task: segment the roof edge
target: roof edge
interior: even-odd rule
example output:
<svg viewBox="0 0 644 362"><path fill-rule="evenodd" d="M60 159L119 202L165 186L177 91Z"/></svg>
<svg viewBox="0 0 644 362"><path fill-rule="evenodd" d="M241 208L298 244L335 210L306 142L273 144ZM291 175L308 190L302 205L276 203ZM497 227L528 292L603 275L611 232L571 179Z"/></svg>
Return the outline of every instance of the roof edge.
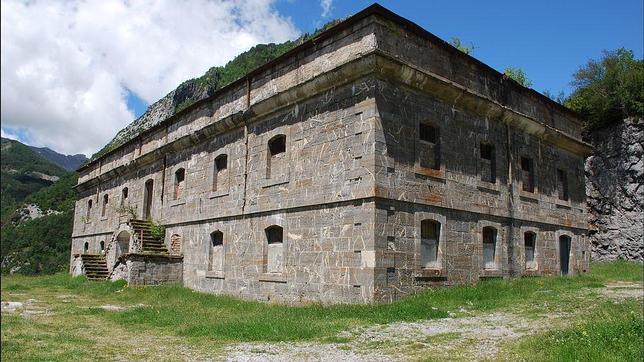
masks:
<svg viewBox="0 0 644 362"><path fill-rule="evenodd" d="M535 90L524 86L474 57L459 50L447 42L413 22L387 9L378 3L373 4L319 34L315 37L306 41L272 60L254 69L238 79L215 91L212 95L197 101L168 117L154 126L141 132L136 136L102 155L98 158L83 165L76 169L76 173L88 169L107 157L147 135L165 126L181 116L214 99L234 87L244 83L258 74L266 70L304 50L311 48L320 42L331 37L339 32L372 15L378 15L404 26L410 31L422 37L428 38L449 51L474 63L493 73L510 80L514 87L519 89L545 101L549 105L580 120L584 119L580 114L564 106Z"/></svg>

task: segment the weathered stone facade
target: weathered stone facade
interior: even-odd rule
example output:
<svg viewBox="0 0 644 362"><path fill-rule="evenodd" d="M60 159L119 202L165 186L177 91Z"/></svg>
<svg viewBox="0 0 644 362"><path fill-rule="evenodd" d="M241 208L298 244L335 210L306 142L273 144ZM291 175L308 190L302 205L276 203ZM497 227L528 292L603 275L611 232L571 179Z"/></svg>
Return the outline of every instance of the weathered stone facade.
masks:
<svg viewBox="0 0 644 362"><path fill-rule="evenodd" d="M101 205L129 205L134 217L151 219L166 226L166 247L183 255L183 285L198 290L263 300L287 301L364 302L393 300L429 285L468 283L491 277L573 274L588 270L589 252L583 178L584 157L590 148L580 140L581 123L574 114L535 92L522 87L413 24L375 5L172 117L80 170L71 255L80 253L87 242L91 251L100 251L99 243L115 244L127 218L125 210Z"/></svg>

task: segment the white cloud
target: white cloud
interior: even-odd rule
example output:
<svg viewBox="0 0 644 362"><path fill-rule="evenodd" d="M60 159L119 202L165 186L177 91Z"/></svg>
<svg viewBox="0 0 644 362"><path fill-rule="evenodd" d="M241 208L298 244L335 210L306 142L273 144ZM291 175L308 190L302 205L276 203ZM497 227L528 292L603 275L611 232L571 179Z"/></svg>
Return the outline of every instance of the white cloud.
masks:
<svg viewBox="0 0 644 362"><path fill-rule="evenodd" d="M117 131L133 120L134 116L126 105L127 87L148 103L156 101L185 80L202 74L212 65L222 65L239 53L258 43L277 42L296 37L299 33L292 23L273 9L271 0L203 0L181 1L169 0L105 1L101 0L40 1L1 0L1 111L3 134L16 134L12 129L21 129L32 145L50 147L60 152L91 154L108 142Z"/></svg>
<svg viewBox="0 0 644 362"><path fill-rule="evenodd" d="M320 1L320 5L322 8L322 17L328 17L330 14L331 13L333 0L322 0Z"/></svg>

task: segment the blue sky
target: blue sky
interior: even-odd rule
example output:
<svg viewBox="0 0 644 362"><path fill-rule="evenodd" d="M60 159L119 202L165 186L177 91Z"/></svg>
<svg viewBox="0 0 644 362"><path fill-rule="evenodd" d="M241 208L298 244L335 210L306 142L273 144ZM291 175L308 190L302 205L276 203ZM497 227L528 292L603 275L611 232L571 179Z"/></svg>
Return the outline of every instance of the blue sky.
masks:
<svg viewBox="0 0 644 362"><path fill-rule="evenodd" d="M2 0L1 62L2 104L2 135L36 146L46 146L60 152L90 154L101 148L121 129L143 113L148 105L162 97L185 80L202 75L210 67L223 64L257 43L282 42L313 31L332 19L347 17L371 5L371 0L212 0L163 1L157 0L90 0L44 1ZM383 6L448 41L454 36L474 46L473 56L500 71L509 66L522 68L532 81L534 90L570 93L571 75L591 58L599 58L603 50L614 50L621 47L633 50L638 58L643 58L643 0L529 1L491 0L487 1L461 0L400 0L379 2Z"/></svg>
<svg viewBox="0 0 644 362"><path fill-rule="evenodd" d="M401 0L397 1L379 1L381 5L446 40L456 36L466 43L473 43L475 47L473 56L500 71L508 66L522 67L533 82L533 88L539 91L548 89L556 93L562 91L569 93L569 84L573 73L590 58L598 58L603 50L612 50L623 47L633 50L638 58L642 58L643 36L643 0L635 0L535 1L490 1L456 0L444 1ZM302 0L282 0L276 4L280 12L291 17L296 26L304 32L309 32L324 23L315 8L319 4ZM333 1L329 19L348 16L370 5L373 1Z"/></svg>
<svg viewBox="0 0 644 362"><path fill-rule="evenodd" d="M633 50L638 58L642 58L643 46L643 1L618 0L614 1L481 1L465 0L438 1L404 0L400 1L379 1L381 5L412 21L445 40L457 37L467 44L474 44L473 56L500 71L510 66L523 68L533 84L532 88L541 92L548 90L555 94L562 92L569 95L571 75L591 58L598 58L603 50L612 50L622 47ZM371 5L372 1L353 0L332 2L328 16L322 16L320 3L308 0L279 0L275 6L282 15L289 17L300 31L309 33L332 19L347 17ZM128 97L128 105L138 117L145 111L147 103L130 93Z"/></svg>

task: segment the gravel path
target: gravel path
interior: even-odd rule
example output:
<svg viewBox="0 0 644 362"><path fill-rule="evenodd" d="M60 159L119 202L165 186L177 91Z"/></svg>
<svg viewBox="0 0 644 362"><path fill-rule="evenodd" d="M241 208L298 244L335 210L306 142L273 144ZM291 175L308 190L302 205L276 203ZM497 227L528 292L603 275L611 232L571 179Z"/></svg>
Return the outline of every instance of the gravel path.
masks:
<svg viewBox="0 0 644 362"><path fill-rule="evenodd" d="M225 349L226 361L399 361L429 357L441 359L485 360L495 357L500 350L501 344L518 338L565 325L575 313L560 312L528 317L508 312L499 312L488 314L414 322L404 322L356 328L350 331L340 333L337 337L348 339L346 343L289 342L273 343L246 343L229 346ZM602 294L611 299L620 300L627 298L642 298L644 291L642 284L632 283L613 283L600 290ZM462 308L461 314L468 314Z"/></svg>

